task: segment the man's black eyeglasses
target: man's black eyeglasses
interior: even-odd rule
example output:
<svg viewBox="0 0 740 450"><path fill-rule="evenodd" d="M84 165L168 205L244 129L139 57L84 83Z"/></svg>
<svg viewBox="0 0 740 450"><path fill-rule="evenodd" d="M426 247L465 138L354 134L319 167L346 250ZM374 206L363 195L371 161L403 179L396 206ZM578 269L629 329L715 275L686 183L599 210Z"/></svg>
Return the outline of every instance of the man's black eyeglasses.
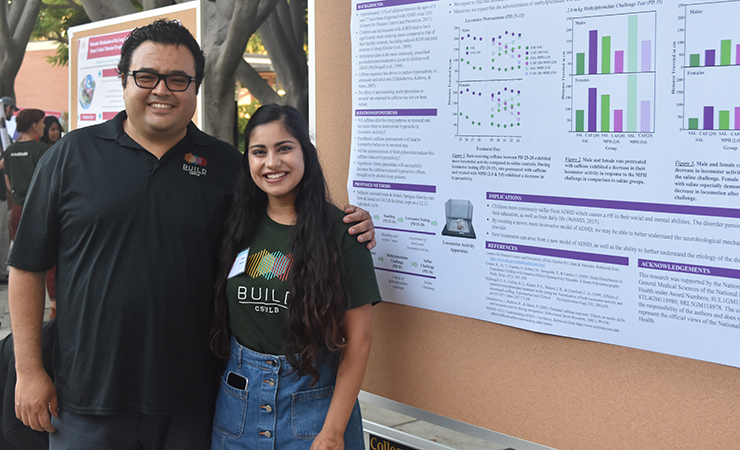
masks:
<svg viewBox="0 0 740 450"><path fill-rule="evenodd" d="M190 84L195 81L195 77L190 77L186 75L179 75L175 74L167 75L160 74L147 71L130 71L126 74L133 77L136 84L139 88L153 90L158 85L160 81L164 81L166 86L170 91L177 92L181 92L187 90Z"/></svg>

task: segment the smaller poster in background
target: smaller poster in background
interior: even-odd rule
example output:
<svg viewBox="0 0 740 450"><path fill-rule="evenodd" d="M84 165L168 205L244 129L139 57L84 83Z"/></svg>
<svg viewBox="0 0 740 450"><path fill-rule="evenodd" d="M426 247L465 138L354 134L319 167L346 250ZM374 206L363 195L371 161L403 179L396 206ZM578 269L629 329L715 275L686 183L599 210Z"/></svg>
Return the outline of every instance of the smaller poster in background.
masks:
<svg viewBox="0 0 740 450"><path fill-rule="evenodd" d="M83 127L100 123L113 117L120 111L124 109L122 87L117 68L120 57L121 46L131 30L83 38L78 41L77 68L77 85L75 89L77 96L77 117L78 127Z"/></svg>

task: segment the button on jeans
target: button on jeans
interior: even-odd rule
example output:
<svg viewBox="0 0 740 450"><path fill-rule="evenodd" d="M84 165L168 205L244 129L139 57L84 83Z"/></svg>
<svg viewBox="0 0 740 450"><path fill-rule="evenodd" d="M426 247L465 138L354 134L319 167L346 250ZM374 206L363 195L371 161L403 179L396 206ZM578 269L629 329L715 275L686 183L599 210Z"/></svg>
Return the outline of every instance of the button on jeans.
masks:
<svg viewBox="0 0 740 450"><path fill-rule="evenodd" d="M310 449L311 444L322 428L331 401L336 379L336 357L318 367L320 378L316 386L311 386L312 377L295 375L285 357L258 353L242 346L232 337L231 342L231 357L221 379L221 385L217 400L212 439L212 450L250 449L261 450L289 450ZM347 426L344 437L346 450L364 450L363 433L359 402L356 402Z"/></svg>

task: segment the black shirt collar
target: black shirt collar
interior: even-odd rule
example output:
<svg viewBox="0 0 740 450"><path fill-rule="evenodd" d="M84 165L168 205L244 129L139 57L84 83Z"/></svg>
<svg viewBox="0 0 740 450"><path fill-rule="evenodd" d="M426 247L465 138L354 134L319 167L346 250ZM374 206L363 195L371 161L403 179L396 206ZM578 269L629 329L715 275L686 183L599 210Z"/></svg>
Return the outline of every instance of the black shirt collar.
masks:
<svg viewBox="0 0 740 450"><path fill-rule="evenodd" d="M112 119L101 124L94 133L95 136L103 139L117 141L122 145L134 147L141 147L123 131L123 124L127 117L126 110L120 112ZM215 138L199 130L191 120L187 127L187 131L186 138L196 146L200 147L213 146L217 141Z"/></svg>

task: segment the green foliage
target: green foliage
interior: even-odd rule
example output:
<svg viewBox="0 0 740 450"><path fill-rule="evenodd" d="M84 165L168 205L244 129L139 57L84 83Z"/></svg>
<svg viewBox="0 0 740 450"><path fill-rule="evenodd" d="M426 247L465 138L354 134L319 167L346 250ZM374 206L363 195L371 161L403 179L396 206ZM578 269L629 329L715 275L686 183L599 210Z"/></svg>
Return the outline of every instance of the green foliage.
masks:
<svg viewBox="0 0 740 450"><path fill-rule="evenodd" d="M47 40L59 42L56 55L47 57L47 61L54 66L63 66L68 64L69 56L68 39L67 30L71 27L84 24L91 22L84 10L79 0L43 0L42 7L37 18L32 35L32 40Z"/></svg>
<svg viewBox="0 0 740 450"><path fill-rule="evenodd" d="M250 38L247 44L246 53L255 54L266 55L267 51L264 46L260 33L257 30Z"/></svg>

